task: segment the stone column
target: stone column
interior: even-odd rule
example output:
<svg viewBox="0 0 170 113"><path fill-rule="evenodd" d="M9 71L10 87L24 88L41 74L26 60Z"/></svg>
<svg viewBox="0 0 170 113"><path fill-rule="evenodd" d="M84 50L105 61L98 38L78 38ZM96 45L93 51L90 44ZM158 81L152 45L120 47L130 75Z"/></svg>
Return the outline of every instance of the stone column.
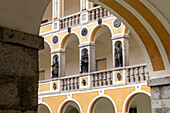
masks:
<svg viewBox="0 0 170 113"><path fill-rule="evenodd" d="M43 38L38 36L21 32L6 28L1 27L0 30L0 113L37 113L38 101L38 81L39 77L38 58L38 50L44 48L44 43Z"/></svg>
<svg viewBox="0 0 170 113"><path fill-rule="evenodd" d="M55 50L57 51L52 51L51 54L51 66L53 64L53 60L55 56L58 56L59 66L59 72L58 77L62 77L65 76L65 51L63 50ZM52 73L51 76L52 78Z"/></svg>
<svg viewBox="0 0 170 113"><path fill-rule="evenodd" d="M152 113L170 113L170 77L164 77L162 78L152 79L148 81L148 86L152 87L151 88L151 101L152 109Z"/></svg>
<svg viewBox="0 0 170 113"><path fill-rule="evenodd" d="M80 52L79 51L80 56L79 54L80 58L79 57L80 61L81 62L81 54L83 49L87 49L88 51L89 59L88 57L89 62L88 67L89 72L91 72L95 71L96 67L95 69L95 44L91 42L92 43L87 43L80 45L79 46L80 50L79 48ZM80 67L80 71L81 71L81 67ZM82 64L80 62L80 65Z"/></svg>

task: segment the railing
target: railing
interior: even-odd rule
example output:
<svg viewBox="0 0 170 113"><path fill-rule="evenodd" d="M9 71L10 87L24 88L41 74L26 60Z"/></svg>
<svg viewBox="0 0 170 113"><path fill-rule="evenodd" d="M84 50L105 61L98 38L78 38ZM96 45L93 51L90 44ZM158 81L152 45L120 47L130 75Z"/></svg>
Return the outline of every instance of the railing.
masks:
<svg viewBox="0 0 170 113"><path fill-rule="evenodd" d="M69 91L72 90L70 91L75 90L79 89L79 84L80 86L79 81L79 76L72 76L70 77L64 77L60 79L61 83L61 91Z"/></svg>
<svg viewBox="0 0 170 113"><path fill-rule="evenodd" d="M112 71L110 70L106 70L104 71L94 72L90 74L91 80L91 87L94 88L105 86L109 86L112 85L113 81L112 80Z"/></svg>
<svg viewBox="0 0 170 113"><path fill-rule="evenodd" d="M80 15L82 14L80 13L84 13L87 12L88 13L87 16L88 19L86 20L88 20L87 23L94 21L96 21L100 18L104 18L112 15L111 14L111 13L105 9L100 6L96 7L95 7L88 10L84 12L79 12L72 15L69 15L62 18L60 18L56 20L51 21L46 23L41 24L41 27L52 24L56 24L54 26L57 26L56 23L58 21L59 26L58 24L58 30L64 30L69 27L74 27L82 24L81 21L84 17ZM53 28L56 29L57 29L56 27Z"/></svg>
<svg viewBox="0 0 170 113"><path fill-rule="evenodd" d="M60 87L59 92L73 91L80 90L81 90L80 85L81 85L80 81L81 77L90 77L90 84L89 89L93 89L97 88L106 87L112 86L112 87L120 85L118 83L117 85L113 78L113 77L117 76L112 73L117 72L125 72L124 81L123 85L136 84L142 83L146 83L146 82L149 78L149 74L148 69L146 64L141 64L143 65L139 65L124 67L117 68L101 71L100 71L89 73L77 75L68 76L64 77L56 78L50 80L40 81L40 85L42 83L53 81L59 81L60 83Z"/></svg>
<svg viewBox="0 0 170 113"><path fill-rule="evenodd" d="M60 29L66 29L68 27L72 27L80 24L80 13L76 13L76 14L69 16L63 17L65 18L60 18L59 21L60 25Z"/></svg>
<svg viewBox="0 0 170 113"><path fill-rule="evenodd" d="M126 83L129 84L140 83L145 81L149 79L149 74L148 70L147 65L138 65L140 66L135 66L127 67L126 78Z"/></svg>
<svg viewBox="0 0 170 113"><path fill-rule="evenodd" d="M88 17L90 22L93 21L100 19L98 18L103 18L109 16L111 16L111 13L105 9L99 6L100 7L94 7L96 8L89 9L88 13Z"/></svg>

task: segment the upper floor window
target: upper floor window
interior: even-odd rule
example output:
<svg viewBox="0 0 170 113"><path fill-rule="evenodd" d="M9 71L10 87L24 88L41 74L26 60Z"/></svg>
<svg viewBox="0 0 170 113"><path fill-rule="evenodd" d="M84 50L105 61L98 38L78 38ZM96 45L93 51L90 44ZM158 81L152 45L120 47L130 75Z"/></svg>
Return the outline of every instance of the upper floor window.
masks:
<svg viewBox="0 0 170 113"><path fill-rule="evenodd" d="M76 13L80 12L80 0L64 0L64 16L66 16Z"/></svg>

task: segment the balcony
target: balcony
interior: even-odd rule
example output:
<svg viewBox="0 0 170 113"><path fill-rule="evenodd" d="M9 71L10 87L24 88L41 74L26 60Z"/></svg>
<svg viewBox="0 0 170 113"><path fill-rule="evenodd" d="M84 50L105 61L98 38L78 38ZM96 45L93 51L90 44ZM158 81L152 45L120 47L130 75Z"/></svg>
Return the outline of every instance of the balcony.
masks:
<svg viewBox="0 0 170 113"><path fill-rule="evenodd" d="M41 24L41 28L42 27L46 26L51 25L53 26L53 30L59 31L64 30L65 30L69 27L73 28L74 27L85 24L96 21L100 18L101 19L102 19L112 16L112 14L108 11L100 6L96 7L89 9L88 10L73 14L73 15L66 16L62 18L60 18L56 20L51 21L46 23Z"/></svg>
<svg viewBox="0 0 170 113"><path fill-rule="evenodd" d="M39 95L42 95L48 93L59 93L72 92L85 90L89 90L103 88L115 87L122 86L138 84L141 84L146 83L149 78L149 74L148 69L146 64L142 64L140 65L130 66L117 68L100 71L76 75L67 76L65 77L55 78L48 80L40 81L39 84ZM119 72L119 77L118 75Z"/></svg>

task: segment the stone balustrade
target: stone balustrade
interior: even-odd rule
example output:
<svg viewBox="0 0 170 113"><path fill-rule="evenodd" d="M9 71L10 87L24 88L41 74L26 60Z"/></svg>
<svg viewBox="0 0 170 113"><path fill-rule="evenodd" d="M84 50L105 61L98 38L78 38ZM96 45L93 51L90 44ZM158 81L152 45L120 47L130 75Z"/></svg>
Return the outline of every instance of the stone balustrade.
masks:
<svg viewBox="0 0 170 113"><path fill-rule="evenodd" d="M99 6L88 10L88 12L89 22L98 20L100 17L100 19L106 17L111 16L111 13L105 9Z"/></svg>
<svg viewBox="0 0 170 113"><path fill-rule="evenodd" d="M73 28L73 27L84 24L83 19L86 18L87 18L87 21L84 23L89 23L95 21L97 21L100 17L100 19L111 16L113 15L108 11L100 6L96 7L95 7L82 12L80 12L70 15L66 16L62 18L56 19L58 20L53 20L46 23L41 24L41 27L50 26L48 25L53 25L53 29L55 30L59 30L58 31L67 29L69 27ZM85 17L84 14L84 13L88 13L87 14L87 15L85 14Z"/></svg>
<svg viewBox="0 0 170 113"><path fill-rule="evenodd" d="M64 77L60 79L61 85L61 91L69 91L72 90L70 91L75 90L79 89L79 76L73 76L69 77Z"/></svg>
<svg viewBox="0 0 170 113"><path fill-rule="evenodd" d="M60 29L66 29L66 28L75 26L80 25L80 13L75 13L77 14L70 15L63 18L60 18L59 21L60 25Z"/></svg>
<svg viewBox="0 0 170 113"><path fill-rule="evenodd" d="M40 81L39 87L40 86L45 84L50 85L49 91L53 89L55 83L58 85L57 88L58 93L65 92L80 90L89 89L93 89L107 87L122 86L122 82L124 86L125 85L135 84L146 83L149 78L149 74L148 69L146 64L141 64L143 65L138 65L132 66L122 67L111 69L106 70L87 73L76 75L67 76L65 77L55 78L48 80ZM121 75L122 79L116 81L117 75L114 73L122 73ZM83 87L83 83L82 80L86 80L84 81L86 82ZM44 86L45 88L48 86ZM53 90L54 91L57 89Z"/></svg>
<svg viewBox="0 0 170 113"><path fill-rule="evenodd" d="M126 72L126 84L135 84L139 83L144 82L149 79L149 72L147 66L148 65L137 65L139 66L135 65L137 66L131 66L127 67Z"/></svg>

